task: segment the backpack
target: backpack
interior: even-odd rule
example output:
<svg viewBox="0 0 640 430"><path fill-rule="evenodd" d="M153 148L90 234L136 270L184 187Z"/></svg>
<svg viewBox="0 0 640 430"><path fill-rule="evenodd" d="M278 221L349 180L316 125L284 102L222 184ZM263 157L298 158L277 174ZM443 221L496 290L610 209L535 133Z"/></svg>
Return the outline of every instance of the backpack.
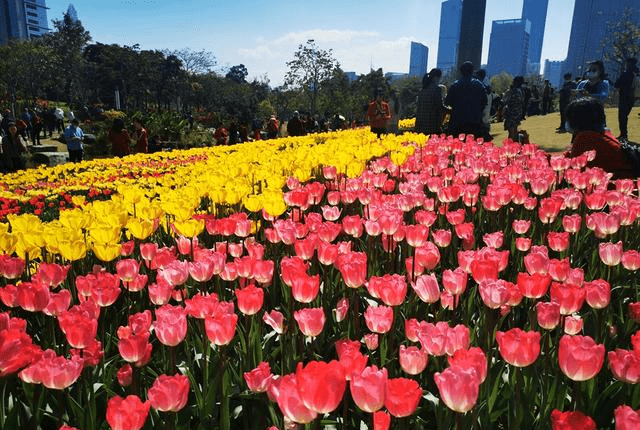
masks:
<svg viewBox="0 0 640 430"><path fill-rule="evenodd" d="M620 141L620 146L623 154L631 163L633 167L633 173L635 177L640 177L640 146L629 142L625 140Z"/></svg>

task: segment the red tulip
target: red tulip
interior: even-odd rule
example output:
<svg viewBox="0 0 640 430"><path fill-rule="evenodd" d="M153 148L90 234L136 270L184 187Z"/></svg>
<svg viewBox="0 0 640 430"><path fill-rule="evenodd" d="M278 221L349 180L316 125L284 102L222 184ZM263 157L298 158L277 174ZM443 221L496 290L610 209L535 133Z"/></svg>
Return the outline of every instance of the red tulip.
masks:
<svg viewBox="0 0 640 430"><path fill-rule="evenodd" d="M1 275L8 279L15 279L22 275L24 271L26 264L25 260L21 258L17 257L12 257L8 255L4 254L0 256L0 275Z"/></svg>
<svg viewBox="0 0 640 430"><path fill-rule="evenodd" d="M582 219L581 214L574 214L572 215L565 215L562 220L563 227L565 231L571 233L575 233L579 231L581 227Z"/></svg>
<svg viewBox="0 0 640 430"><path fill-rule="evenodd" d="M367 288L372 297L379 298L388 306L397 306L403 303L406 296L407 288L405 277L403 275L395 274L386 274L381 277L373 276L366 283Z"/></svg>
<svg viewBox="0 0 640 430"><path fill-rule="evenodd" d="M526 234L529 229L531 225L531 220L514 220L512 223L512 227L514 231L518 234Z"/></svg>
<svg viewBox="0 0 640 430"><path fill-rule="evenodd" d="M176 346L184 340L187 332L187 327L186 310L180 306L165 305L155 310L156 320L153 324L155 335L161 343L168 346Z"/></svg>
<svg viewBox="0 0 640 430"><path fill-rule="evenodd" d="M19 375L22 380L29 383L40 383L50 389L56 389L61 390L70 386L78 379L84 367L82 358L77 356L70 359L55 355L57 354L51 349L44 351L40 359L21 371Z"/></svg>
<svg viewBox="0 0 640 430"><path fill-rule="evenodd" d="M299 272L297 276L293 276L291 283L291 290L293 299L301 303L311 303L317 296L320 289L320 279L319 275L310 276L305 272Z"/></svg>
<svg viewBox="0 0 640 430"><path fill-rule="evenodd" d="M152 346L149 342L150 333L148 331L139 334L135 334L130 327L120 327L117 333L119 338L118 349L121 356L125 361L132 363L139 367L144 365L151 353Z"/></svg>
<svg viewBox="0 0 640 430"><path fill-rule="evenodd" d="M302 274L306 274L308 266L300 257L295 256L293 257L286 257L282 258L280 265L280 272L282 280L285 285L291 287L294 279Z"/></svg>
<svg viewBox="0 0 640 430"><path fill-rule="evenodd" d="M496 331L496 339L498 343L500 353L504 360L517 367L525 367L533 364L540 354L540 333L534 331L526 332L518 328L514 328L506 332Z"/></svg>
<svg viewBox="0 0 640 430"><path fill-rule="evenodd" d="M434 269L439 263L441 258L440 253L438 249L432 242L427 242L422 246L414 249L414 257L415 265L425 270L429 271Z"/></svg>
<svg viewBox="0 0 640 430"><path fill-rule="evenodd" d="M536 273L532 274L524 273L520 272L517 276L517 285L525 297L532 298L539 298L545 295L551 283L551 276L547 274Z"/></svg>
<svg viewBox="0 0 640 430"><path fill-rule="evenodd" d="M598 279L593 281L584 283L584 286L586 290L586 302L594 309L602 309L608 306L611 298L611 288L609 283L606 280Z"/></svg>
<svg viewBox="0 0 640 430"><path fill-rule="evenodd" d="M548 254L543 251L534 251L532 248L532 251L524 257L524 261L525 267L528 273L531 274L537 273L542 274L548 273L549 259Z"/></svg>
<svg viewBox="0 0 640 430"><path fill-rule="evenodd" d="M569 315L565 317L564 324L564 333L570 335L575 335L581 332L584 326L584 322L581 317Z"/></svg>
<svg viewBox="0 0 640 430"><path fill-rule="evenodd" d="M349 310L349 301L347 298L343 298L338 301L334 310L334 313L336 321L339 322L343 321L346 317Z"/></svg>
<svg viewBox="0 0 640 430"><path fill-rule="evenodd" d="M368 360L368 356L363 355L360 351L361 342L347 339L342 339L335 342L335 346L339 361L345 371L346 379L349 380L352 374L361 372L365 367Z"/></svg>
<svg viewBox="0 0 640 430"><path fill-rule="evenodd" d="M70 305L71 301L71 292L65 289L61 289L59 293L51 293L49 302L47 306L43 311L46 315L53 316L57 316L68 309Z"/></svg>
<svg viewBox="0 0 640 430"><path fill-rule="evenodd" d="M33 344L30 336L22 330L17 328L8 328L0 330L0 377L17 372L23 368L28 366L39 359L42 352L39 347Z"/></svg>
<svg viewBox="0 0 640 430"><path fill-rule="evenodd" d="M429 275L419 275L411 285L413 289L421 300L426 303L434 303L438 301L440 297L440 291L437 278L433 273Z"/></svg>
<svg viewBox="0 0 640 430"><path fill-rule="evenodd" d="M623 253L623 246L621 241L614 244L610 242L606 243L599 243L599 255L601 260L605 265L610 266L614 266L618 265L621 261Z"/></svg>
<svg viewBox="0 0 640 430"><path fill-rule="evenodd" d="M132 282L136 278L139 272L140 263L134 259L121 259L116 264L116 269L117 273L121 280L125 283Z"/></svg>
<svg viewBox="0 0 640 430"><path fill-rule="evenodd" d="M549 246L549 248L555 251L560 252L564 251L568 248L569 244L569 232L547 232L547 239Z"/></svg>
<svg viewBox="0 0 640 430"><path fill-rule="evenodd" d="M379 335L376 333L368 333L370 334L365 334L363 337L368 350L373 351L377 349L379 345Z"/></svg>
<svg viewBox="0 0 640 430"><path fill-rule="evenodd" d="M632 302L634 303L629 303L628 308L628 312L629 316L633 321L637 323L640 322L640 302Z"/></svg>
<svg viewBox="0 0 640 430"><path fill-rule="evenodd" d="M550 224L554 222L562 207L563 203L563 199L556 197L550 197L546 198L542 198L539 203L538 214L541 221L545 224Z"/></svg>
<svg viewBox="0 0 640 430"><path fill-rule="evenodd" d="M531 244L532 242L530 238L520 237L519 237L515 239L515 243L516 249L522 252L526 252L527 251L531 248Z"/></svg>
<svg viewBox="0 0 640 430"><path fill-rule="evenodd" d="M556 409L554 409L551 414L551 420L552 430L596 430L596 423L592 418L579 411L570 411L562 412Z"/></svg>
<svg viewBox="0 0 640 430"><path fill-rule="evenodd" d="M177 374L173 376L161 375L156 378L152 386L147 393L148 400L153 408L159 411L165 412L169 411L174 412L180 411L186 405L190 388L188 376Z"/></svg>
<svg viewBox="0 0 640 430"><path fill-rule="evenodd" d="M276 379L272 383L269 388L269 392L273 398L275 398L278 405L285 418L296 423L305 424L314 420L317 416L316 412L306 407L302 400L298 390L298 382L295 374L289 374Z"/></svg>
<svg viewBox="0 0 640 430"><path fill-rule="evenodd" d="M605 351L604 345L600 344L596 344L592 338L587 336L572 336L564 335L560 341L558 353L559 366L563 373L569 378L575 381L585 381L591 379L600 371L604 361Z"/></svg>
<svg viewBox="0 0 640 430"><path fill-rule="evenodd" d="M429 323L421 324L418 336L422 347L429 355L440 356L445 354L448 340L448 336L450 329L449 325L445 322L442 321L435 324Z"/></svg>
<svg viewBox="0 0 640 430"><path fill-rule="evenodd" d="M276 310L273 310L268 313L266 311L263 315L263 321L273 328L276 333L282 334L283 332L284 321L284 317L282 313Z"/></svg>
<svg viewBox="0 0 640 430"><path fill-rule="evenodd" d="M452 235L451 231L442 229L440 230L433 230L431 233L433 242L440 248L446 248L451 243Z"/></svg>
<svg viewBox="0 0 640 430"><path fill-rule="evenodd" d="M373 413L373 430L388 430L390 426L391 416L387 413L383 411L377 411Z"/></svg>
<svg viewBox="0 0 640 430"><path fill-rule="evenodd" d="M469 367L453 366L446 369L441 373L437 372L434 375L434 379L439 390L440 396L447 407L457 412L466 413L474 407L477 401L479 390L480 379L474 367Z"/></svg>
<svg viewBox="0 0 640 430"><path fill-rule="evenodd" d="M541 328L548 330L552 330L559 324L561 315L560 314L560 305L555 302L538 302L535 307L537 317L537 321Z"/></svg>
<svg viewBox="0 0 640 430"><path fill-rule="evenodd" d="M563 315L567 315L578 312L584 303L586 295L586 289L580 287L576 285L564 283L560 283L552 282L550 293L551 300L557 302L560 306L560 313Z"/></svg>
<svg viewBox="0 0 640 430"><path fill-rule="evenodd" d="M409 416L414 413L417 408L423 393L419 385L415 380L403 378L395 378L393 379L388 379L387 382L384 405L391 415L398 418Z"/></svg>
<svg viewBox="0 0 640 430"><path fill-rule="evenodd" d="M119 384L124 387L131 385L133 378L133 371L131 365L128 363L119 368L116 375Z"/></svg>
<svg viewBox="0 0 640 430"><path fill-rule="evenodd" d="M549 259L548 272L552 280L561 282L565 282L568 280L572 270L569 259L567 258L561 260L553 259Z"/></svg>
<svg viewBox="0 0 640 430"><path fill-rule="evenodd" d="M367 269L367 254L363 252L350 252L346 254L340 254L337 259L336 264L347 287L356 288L364 285L366 279Z"/></svg>
<svg viewBox="0 0 640 430"><path fill-rule="evenodd" d="M150 406L149 401L143 402L138 396L130 395L125 398L118 396L112 398L107 402L106 418L108 423L113 430L140 430L144 425L148 415Z"/></svg>
<svg viewBox="0 0 640 430"><path fill-rule="evenodd" d="M71 349L70 352L72 357L80 357L83 361L84 367L93 367L98 365L101 361L104 355L101 342L97 340L93 340L85 348L81 349Z"/></svg>
<svg viewBox="0 0 640 430"><path fill-rule="evenodd" d="M205 328L207 336L212 343L219 346L229 344L234 337L238 318L238 315L232 312L218 312L213 315L205 317Z"/></svg>
<svg viewBox="0 0 640 430"><path fill-rule="evenodd" d="M16 286L17 290L17 295L16 297L17 305L30 312L39 312L45 309L49 302L50 298L50 291L48 286L39 282L22 282Z"/></svg>
<svg viewBox="0 0 640 430"><path fill-rule="evenodd" d="M84 348L94 340L97 334L97 328L98 322L96 318L86 309L90 304L86 306L74 306L69 310L61 313L58 317L58 321L61 329L65 335L70 346L81 349Z"/></svg>
<svg viewBox="0 0 640 430"><path fill-rule="evenodd" d="M42 262L34 276L40 282L50 287L51 288L55 288L65 281L70 266L63 266L58 264L52 263L48 263Z"/></svg>
<svg viewBox="0 0 640 430"><path fill-rule="evenodd" d="M637 271L640 267L640 252L635 250L626 250L621 257L621 261L624 268L630 271Z"/></svg>
<svg viewBox="0 0 640 430"><path fill-rule="evenodd" d="M640 382L640 355L638 352L619 349L614 350L616 351L609 351L607 355L608 356L609 366L614 377L621 381L632 384L636 384Z"/></svg>
<svg viewBox="0 0 640 430"><path fill-rule="evenodd" d="M450 367L459 366L463 368L474 368L481 384L486 378L488 370L488 365L486 356L480 347L474 347L467 349L459 349L452 355L448 357L448 360Z"/></svg>
<svg viewBox="0 0 640 430"><path fill-rule="evenodd" d="M139 334L149 332L152 324L152 315L150 310L147 310L128 316L128 324L134 334Z"/></svg>
<svg viewBox="0 0 640 430"><path fill-rule="evenodd" d="M447 269L443 271L442 276L442 282L443 288L453 295L461 295L466 289L468 277L467 273L460 266L454 270Z"/></svg>
<svg viewBox="0 0 640 430"><path fill-rule="evenodd" d="M479 282L478 288L481 298L486 306L492 309L497 309L506 304L510 297L510 285L513 285L502 279L496 279L494 280L483 280Z"/></svg>
<svg viewBox="0 0 640 430"><path fill-rule="evenodd" d="M386 306L369 306L364 313L365 322L369 330L375 333L383 334L388 332L391 328L393 323L393 308Z"/></svg>
<svg viewBox="0 0 640 430"><path fill-rule="evenodd" d="M317 361L311 361L304 367L302 363L298 363L296 371L296 376L298 387L298 391L301 399L306 407L318 413L328 413L334 411L340 403L344 394L346 387L346 377L344 369L338 361L334 360L328 363Z"/></svg>
<svg viewBox="0 0 640 430"><path fill-rule="evenodd" d="M264 299L264 290L252 284L250 284L244 288L236 289L235 292L237 298L238 308L244 315L254 315L261 309Z"/></svg>
<svg viewBox="0 0 640 430"><path fill-rule="evenodd" d="M254 369L248 372L243 372L244 379L248 386L249 390L255 393L266 392L268 389L273 379L269 363L263 361Z"/></svg>
<svg viewBox="0 0 640 430"><path fill-rule="evenodd" d="M479 283L484 280L493 280L498 279L498 262L493 259L481 258L475 258L471 263L470 270L471 268L471 273L475 281Z"/></svg>
<svg viewBox="0 0 640 430"><path fill-rule="evenodd" d="M356 238L360 237L363 233L364 227L362 218L358 215L352 215L346 216L342 219L342 227L344 232L349 235Z"/></svg>
<svg viewBox="0 0 640 430"><path fill-rule="evenodd" d="M107 307L113 304L117 299L121 291L120 286L120 279L115 275L103 270L99 270L84 276L77 276L75 281L79 296L86 298L91 298L95 304L101 307Z"/></svg>
<svg viewBox="0 0 640 430"><path fill-rule="evenodd" d="M296 321L300 330L305 336L316 337L322 332L325 321L325 316L323 308L305 308L294 312L294 318Z"/></svg>
<svg viewBox="0 0 640 430"><path fill-rule="evenodd" d="M633 410L630 406L624 405L620 405L614 410L615 424L615 430L637 430L640 426L640 411Z"/></svg>
<svg viewBox="0 0 640 430"><path fill-rule="evenodd" d="M422 246L426 243L429 232L429 227L419 224L416 225L407 225L405 229L405 237L408 245L412 247L418 247Z"/></svg>
<svg viewBox="0 0 640 430"><path fill-rule="evenodd" d="M412 375L416 375L421 373L426 368L428 356L423 350L421 350L414 346L406 347L401 344L399 352L399 362L402 369L405 373Z"/></svg>
<svg viewBox="0 0 640 430"><path fill-rule="evenodd" d="M351 396L358 407L365 412L374 412L382 408L384 404L387 384L387 370L383 368L379 370L376 366L365 367L360 373L354 372L351 377L350 386Z"/></svg>

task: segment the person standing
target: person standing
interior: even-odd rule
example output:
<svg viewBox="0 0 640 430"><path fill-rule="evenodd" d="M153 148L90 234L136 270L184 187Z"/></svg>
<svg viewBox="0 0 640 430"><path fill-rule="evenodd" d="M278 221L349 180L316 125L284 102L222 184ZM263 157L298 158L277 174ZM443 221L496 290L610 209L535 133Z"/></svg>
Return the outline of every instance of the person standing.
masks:
<svg viewBox="0 0 640 430"><path fill-rule="evenodd" d="M8 134L3 137L0 149L1 151L1 163L0 167L4 173L14 172L25 168L25 161L23 156L27 151L26 144L22 137L19 133L15 122L12 120L7 123Z"/></svg>
<svg viewBox="0 0 640 430"><path fill-rule="evenodd" d="M111 145L112 154L117 157L123 157L131 154L131 140L127 130L126 131L124 120L117 118L113 120L113 125L107 136L107 140Z"/></svg>
<svg viewBox="0 0 640 430"><path fill-rule="evenodd" d="M293 116L287 123L287 132L289 136L303 136L306 134L305 130L305 126L299 116L299 112L294 110Z"/></svg>
<svg viewBox="0 0 640 430"><path fill-rule="evenodd" d="M586 76L588 78L578 83L576 90L580 96L588 96L598 99L602 104L606 101L609 95L610 89L609 83L606 79L606 74L604 64L602 61L598 60L589 63Z"/></svg>
<svg viewBox="0 0 640 430"><path fill-rule="evenodd" d="M628 58L626 62L625 70L616 81L614 85L619 91L618 116L620 135L616 138L620 141L624 141L628 140L628 117L632 109L635 102L635 96L633 84L635 76L639 71L637 65L637 58Z"/></svg>
<svg viewBox="0 0 640 430"><path fill-rule="evenodd" d="M504 120L504 129L508 131L508 138L514 141L518 141L518 127L525 115L525 94L523 89L524 79L522 76L516 76L513 81L510 90L504 95L505 104L503 112Z"/></svg>
<svg viewBox="0 0 640 430"><path fill-rule="evenodd" d="M415 131L426 135L437 134L441 133L443 113L444 109L442 89L439 84L442 74L440 69L434 68L429 73L424 75L422 82L422 89L418 94L417 98L416 115Z"/></svg>
<svg viewBox="0 0 640 430"><path fill-rule="evenodd" d="M566 125L566 109L571 100L572 91L576 89L577 84L572 80L572 73L565 73L563 77L564 77L564 81L559 92L559 100L560 122L560 126L556 130L561 133L567 132Z"/></svg>
<svg viewBox="0 0 640 430"><path fill-rule="evenodd" d="M148 153L148 132L141 120L137 119L133 119L133 125L135 129L135 133L136 143L134 149L134 153Z"/></svg>
<svg viewBox="0 0 640 430"><path fill-rule="evenodd" d="M82 130L79 126L79 121L74 118L71 123L64 131L64 136L69 154L69 161L74 162L78 162L82 161L83 157L83 144L84 134Z"/></svg>
<svg viewBox="0 0 640 430"><path fill-rule="evenodd" d="M366 117L369 121L371 129L371 132L376 133L378 138L387 133L387 124L391 116L390 108L387 102L384 101L382 95L384 90L380 89L377 89L374 95L374 99L370 103L367 110Z"/></svg>
<svg viewBox="0 0 640 430"><path fill-rule="evenodd" d="M483 136L482 117L484 108L488 102L486 91L482 83L473 77L473 64L467 60L461 65L460 70L461 78L455 81L449 90L444 104L451 107L451 116L448 133L455 136L462 134L472 134L477 138Z"/></svg>
<svg viewBox="0 0 640 430"><path fill-rule="evenodd" d="M390 111L391 117L387 125L387 129L390 133L397 134L399 133L399 115L401 107L396 90L392 90L390 95L389 104Z"/></svg>

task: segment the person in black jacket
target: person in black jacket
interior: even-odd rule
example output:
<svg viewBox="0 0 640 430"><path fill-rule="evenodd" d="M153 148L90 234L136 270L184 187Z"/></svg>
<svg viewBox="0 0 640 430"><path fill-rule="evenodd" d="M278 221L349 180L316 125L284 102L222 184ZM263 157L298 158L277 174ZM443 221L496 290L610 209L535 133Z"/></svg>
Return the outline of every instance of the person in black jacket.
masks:
<svg viewBox="0 0 640 430"><path fill-rule="evenodd" d="M628 117L633 107L635 101L635 97L633 85L635 74L638 73L637 62L637 58L630 58L626 60L626 66L624 71L616 81L614 85L619 91L618 115L620 134L617 139L620 140L628 140Z"/></svg>
<svg viewBox="0 0 640 430"><path fill-rule="evenodd" d="M556 130L561 133L567 132L566 125L566 115L565 111L571 100L572 91L576 89L577 84L573 81L571 73L564 73L564 81L560 90L559 91L559 100L560 122L560 126Z"/></svg>

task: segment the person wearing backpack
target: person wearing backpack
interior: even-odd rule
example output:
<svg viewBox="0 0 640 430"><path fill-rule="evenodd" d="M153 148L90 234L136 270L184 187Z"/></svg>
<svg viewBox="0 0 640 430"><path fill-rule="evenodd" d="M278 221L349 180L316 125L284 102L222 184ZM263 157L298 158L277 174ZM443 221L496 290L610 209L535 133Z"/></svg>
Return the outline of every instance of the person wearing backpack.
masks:
<svg viewBox="0 0 640 430"><path fill-rule="evenodd" d="M624 71L616 81L614 85L619 91L618 116L620 134L617 139L621 141L624 140L628 140L628 117L634 105L636 95L636 91L640 91L640 89L635 88L636 75L638 74L637 59L635 58L630 58L626 60L626 66Z"/></svg>

